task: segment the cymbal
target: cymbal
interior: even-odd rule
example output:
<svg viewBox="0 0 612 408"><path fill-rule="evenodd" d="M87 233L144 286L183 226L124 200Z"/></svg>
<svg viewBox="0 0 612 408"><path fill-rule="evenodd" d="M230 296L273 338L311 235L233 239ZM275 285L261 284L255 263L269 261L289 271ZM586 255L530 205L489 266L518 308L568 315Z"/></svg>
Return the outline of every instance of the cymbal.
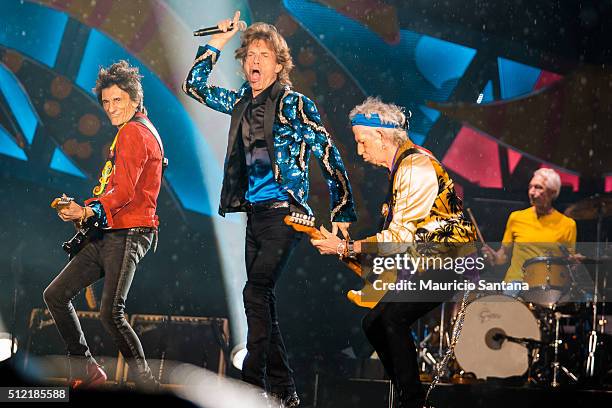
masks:
<svg viewBox="0 0 612 408"><path fill-rule="evenodd" d="M603 218L612 216L612 196L602 196L597 194L577 202L566 209L564 213L569 217L578 220L596 220L600 214Z"/></svg>

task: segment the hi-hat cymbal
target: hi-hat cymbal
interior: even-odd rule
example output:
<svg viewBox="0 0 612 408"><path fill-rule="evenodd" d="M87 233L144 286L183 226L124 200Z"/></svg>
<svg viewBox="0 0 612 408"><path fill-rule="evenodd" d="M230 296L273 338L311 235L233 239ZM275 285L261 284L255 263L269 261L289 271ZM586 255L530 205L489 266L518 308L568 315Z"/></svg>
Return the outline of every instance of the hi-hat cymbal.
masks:
<svg viewBox="0 0 612 408"><path fill-rule="evenodd" d="M600 213L603 218L612 216L612 196L602 196L598 194L582 200L572 205L565 210L565 215L577 220L596 220Z"/></svg>

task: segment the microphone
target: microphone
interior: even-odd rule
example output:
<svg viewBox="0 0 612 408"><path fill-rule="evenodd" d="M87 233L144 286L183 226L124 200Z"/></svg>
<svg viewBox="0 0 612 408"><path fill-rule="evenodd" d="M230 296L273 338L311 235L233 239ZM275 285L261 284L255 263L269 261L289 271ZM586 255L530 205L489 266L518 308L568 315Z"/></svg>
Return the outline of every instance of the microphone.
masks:
<svg viewBox="0 0 612 408"><path fill-rule="evenodd" d="M223 33L223 31L216 26L214 26L210 27L202 28L193 32L194 37L195 36L206 36ZM246 30L247 26L246 22L241 20L237 22L239 31L242 31ZM233 30L233 23L229 26L229 30Z"/></svg>

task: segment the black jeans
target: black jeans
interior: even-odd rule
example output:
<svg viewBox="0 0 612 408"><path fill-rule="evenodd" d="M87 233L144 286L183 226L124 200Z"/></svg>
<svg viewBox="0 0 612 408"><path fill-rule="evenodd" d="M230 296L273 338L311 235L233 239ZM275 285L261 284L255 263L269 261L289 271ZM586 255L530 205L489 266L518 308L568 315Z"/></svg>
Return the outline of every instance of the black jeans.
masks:
<svg viewBox="0 0 612 408"><path fill-rule="evenodd" d="M83 377L86 362L95 363L88 346L71 300L84 288L104 277L104 285L100 308L100 317L103 324L124 357L138 374L139 381L148 382L153 378L138 337L125 318L124 313L125 303L138 263L151 247L155 234L150 228L134 228L130 229L104 231L101 239L88 244L70 261L44 291L43 296L59 331L66 345L69 357L72 378Z"/></svg>
<svg viewBox="0 0 612 408"><path fill-rule="evenodd" d="M409 296L399 296L393 297L393 293L389 293L372 309L368 312L362 321L362 327L370 343L374 348L396 390L397 401L399 407L422 407L417 403L424 398L425 392L420 382L417 355L417 349L411 331L411 326L421 317L441 304L441 299L449 299L453 296L454 290L436 293L415 293L414 298L421 301L410 301ZM455 277L452 272L428 271L422 279L432 279L438 282L452 281ZM430 297L432 301L425 301Z"/></svg>
<svg viewBox="0 0 612 408"><path fill-rule="evenodd" d="M392 302L386 303L380 302L365 316L362 322L363 329L369 341L376 351L384 367L396 390L396 394L400 404L415 403L424 397L424 390L420 382L417 358L417 349L412 336L410 328L415 321L438 306L441 302L416 302L412 303L402 302Z"/></svg>
<svg viewBox="0 0 612 408"><path fill-rule="evenodd" d="M278 323L275 293L275 286L293 250L298 243L302 235L283 223L283 219L289 212L289 208L277 208L248 213L245 251L247 279L243 292L243 297L248 327L247 342L247 355L243 363L242 380L279 395L286 395L295 391L293 372L289 365L287 354Z"/></svg>

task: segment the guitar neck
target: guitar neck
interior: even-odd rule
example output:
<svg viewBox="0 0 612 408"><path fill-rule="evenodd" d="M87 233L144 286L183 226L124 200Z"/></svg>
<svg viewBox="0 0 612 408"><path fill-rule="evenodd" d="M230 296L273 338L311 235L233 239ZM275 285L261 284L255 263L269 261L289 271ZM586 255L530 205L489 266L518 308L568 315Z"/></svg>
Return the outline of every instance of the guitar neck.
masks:
<svg viewBox="0 0 612 408"><path fill-rule="evenodd" d="M317 228L311 227L306 227L301 231L308 235L310 239L318 240L325 239L325 237Z"/></svg>
<svg viewBox="0 0 612 408"><path fill-rule="evenodd" d="M306 216L291 214L293 215L286 216L284 222L297 231L307 234L310 239L318 240L325 239L325 237L318 229L314 227L314 218ZM342 258L342 260L347 266L350 269L360 277L362 277L362 269L360 264L356 260L348 258Z"/></svg>
<svg viewBox="0 0 612 408"><path fill-rule="evenodd" d="M60 198L56 198L50 203L50 207L55 209L59 209L63 207L68 206L74 199L70 197L64 197Z"/></svg>

